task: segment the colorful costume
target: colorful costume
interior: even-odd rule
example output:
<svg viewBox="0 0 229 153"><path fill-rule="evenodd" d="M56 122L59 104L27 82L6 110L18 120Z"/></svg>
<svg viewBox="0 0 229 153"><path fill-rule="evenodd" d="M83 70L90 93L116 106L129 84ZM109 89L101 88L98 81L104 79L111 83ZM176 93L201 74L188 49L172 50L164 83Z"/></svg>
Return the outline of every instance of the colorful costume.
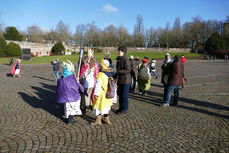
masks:
<svg viewBox="0 0 229 153"><path fill-rule="evenodd" d="M94 109L93 111L96 116L100 114L102 115L107 114L109 114L110 108L111 110L112 103L112 99L107 99L106 97L106 93L108 85L108 76L103 72L99 72L99 74L98 74L96 83L95 90L94 94L99 97L95 100L95 101L93 105L93 109Z"/></svg>
<svg viewBox="0 0 229 153"><path fill-rule="evenodd" d="M96 116L96 121L93 123L91 124L96 125L101 125L101 115L104 115L105 117L105 122L108 124L110 124L110 121L108 115L112 105L112 99L108 99L106 98L106 94L108 86L108 75L104 73L108 72L107 71L107 69L110 73L110 68L108 68L109 66L109 61L105 60L101 60L99 64L100 66L100 72L98 73L96 83L94 92L95 100L93 104L93 112Z"/></svg>
<svg viewBox="0 0 229 153"><path fill-rule="evenodd" d="M94 100L94 90L96 81L96 77L99 72L98 65L99 64L95 63L94 67L90 68L90 63L88 63L87 61L86 66L83 64L82 64L80 73L79 77L82 78L82 86L83 84L84 88L88 90L87 93L88 91L88 98L85 97L85 105L88 106L93 104ZM91 103L90 101L91 98Z"/></svg>
<svg viewBox="0 0 229 153"><path fill-rule="evenodd" d="M21 72L20 59L17 59L17 60L13 66L10 72L13 77L17 76L16 75L20 77L21 76Z"/></svg>
<svg viewBox="0 0 229 153"><path fill-rule="evenodd" d="M64 70L62 73L62 77L60 77L57 83L57 102L60 103L64 103L65 115L65 116L68 120L68 123L75 123L74 119L74 115L82 115L82 113L80 109L80 95L79 91L80 89L83 93L84 92L84 88L81 85L76 79L73 72L74 68L73 64L69 63L64 63Z"/></svg>

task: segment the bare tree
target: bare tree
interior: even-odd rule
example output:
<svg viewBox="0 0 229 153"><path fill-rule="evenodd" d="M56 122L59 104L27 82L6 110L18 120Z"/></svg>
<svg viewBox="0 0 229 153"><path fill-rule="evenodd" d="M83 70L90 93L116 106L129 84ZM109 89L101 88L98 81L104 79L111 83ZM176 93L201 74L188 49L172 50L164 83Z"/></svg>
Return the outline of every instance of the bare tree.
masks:
<svg viewBox="0 0 229 153"><path fill-rule="evenodd" d="M137 23L134 27L134 31L133 35L134 45L137 47L144 47L145 45L145 39L144 30L143 19L142 15L138 15L137 19Z"/></svg>
<svg viewBox="0 0 229 153"><path fill-rule="evenodd" d="M103 37L102 39L105 46L110 47L114 46L117 47L118 45L118 32L117 28L113 25L110 25L104 29L102 37Z"/></svg>
<svg viewBox="0 0 229 153"><path fill-rule="evenodd" d="M158 47L159 45L158 34L160 33L158 31L153 29L153 27L152 27L148 30L147 28L146 33L146 39L147 47Z"/></svg>
<svg viewBox="0 0 229 153"><path fill-rule="evenodd" d="M78 25L77 24L75 35L75 39L76 45L80 46L84 46L85 42L85 38L86 26L82 24Z"/></svg>
<svg viewBox="0 0 229 153"><path fill-rule="evenodd" d="M118 45L120 46L124 45L125 46L130 46L131 44L131 36L126 28L122 25L118 28Z"/></svg>
<svg viewBox="0 0 229 153"><path fill-rule="evenodd" d="M0 21L0 37L3 37L3 30L4 32L3 28L4 30L4 25L3 21ZM1 13L0 16L1 18Z"/></svg>
<svg viewBox="0 0 229 153"><path fill-rule="evenodd" d="M56 31L59 35L61 41L65 42L65 43L71 39L71 33L69 29L69 25L65 24L62 20L60 20L57 25L56 27Z"/></svg>
<svg viewBox="0 0 229 153"><path fill-rule="evenodd" d="M167 50L170 46L172 37L171 39L171 35L170 26L169 21L166 25L165 29L159 28L159 36L158 40L159 38L160 47L167 47Z"/></svg>
<svg viewBox="0 0 229 153"><path fill-rule="evenodd" d="M101 30L96 26L94 20L91 24L87 24L86 28L85 39L85 45L88 46L92 47L99 46L100 44L100 36L99 34Z"/></svg>
<svg viewBox="0 0 229 153"><path fill-rule="evenodd" d="M40 27L35 24L33 25L28 27L27 29L28 37L28 41L35 42L39 42L40 43L44 41L43 36L43 32Z"/></svg>
<svg viewBox="0 0 229 153"><path fill-rule="evenodd" d="M49 33L47 33L45 38L46 42L48 42L49 44L49 42L54 44L58 42L59 40L60 42L59 34L53 29L51 29Z"/></svg>
<svg viewBox="0 0 229 153"><path fill-rule="evenodd" d="M175 48L181 47L182 41L182 31L180 23L180 19L181 18L177 17L174 22L173 27L171 33L171 38L172 36L170 47L177 47Z"/></svg>
<svg viewBox="0 0 229 153"><path fill-rule="evenodd" d="M229 14L226 18L226 21L224 22L229 23Z"/></svg>

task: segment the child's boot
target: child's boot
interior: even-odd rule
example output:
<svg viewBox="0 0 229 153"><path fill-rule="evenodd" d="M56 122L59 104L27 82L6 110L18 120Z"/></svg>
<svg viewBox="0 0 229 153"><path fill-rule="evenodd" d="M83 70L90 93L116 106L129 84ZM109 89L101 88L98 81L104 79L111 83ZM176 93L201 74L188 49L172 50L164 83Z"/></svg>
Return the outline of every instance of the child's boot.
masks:
<svg viewBox="0 0 229 153"><path fill-rule="evenodd" d="M105 117L104 119L106 124L110 125L111 124L109 118L110 117Z"/></svg>
<svg viewBox="0 0 229 153"><path fill-rule="evenodd" d="M69 115L69 117L67 121L67 124L74 124L78 121L75 120L73 115Z"/></svg>
<svg viewBox="0 0 229 153"><path fill-rule="evenodd" d="M96 121L90 124L95 125L101 125L102 124L101 119L101 115L97 115L99 116L96 116Z"/></svg>

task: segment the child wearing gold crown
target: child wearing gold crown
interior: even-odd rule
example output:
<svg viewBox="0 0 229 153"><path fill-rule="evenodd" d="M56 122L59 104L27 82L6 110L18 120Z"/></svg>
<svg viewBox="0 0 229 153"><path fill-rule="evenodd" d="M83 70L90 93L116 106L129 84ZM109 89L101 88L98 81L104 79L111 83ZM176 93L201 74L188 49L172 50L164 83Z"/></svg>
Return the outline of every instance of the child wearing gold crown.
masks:
<svg viewBox="0 0 229 153"><path fill-rule="evenodd" d="M62 73L62 76L58 79L57 86L57 102L60 103L64 103L65 118L67 119L67 123L69 124L73 124L77 122L75 121L74 116L77 115L82 115L82 113L80 109L80 89L84 94L84 89L81 85L76 79L74 71L75 69L73 64L68 60L67 62L63 62L63 65L64 69Z"/></svg>
<svg viewBox="0 0 229 153"><path fill-rule="evenodd" d="M94 101L94 89L96 81L96 77L99 72L98 65L96 62L95 58L93 58L93 50L89 49L88 51L88 55L84 60L81 66L80 76L79 74L81 84L82 84L86 91L88 95L89 96L82 95L81 107L84 112L91 108L92 110L92 106Z"/></svg>

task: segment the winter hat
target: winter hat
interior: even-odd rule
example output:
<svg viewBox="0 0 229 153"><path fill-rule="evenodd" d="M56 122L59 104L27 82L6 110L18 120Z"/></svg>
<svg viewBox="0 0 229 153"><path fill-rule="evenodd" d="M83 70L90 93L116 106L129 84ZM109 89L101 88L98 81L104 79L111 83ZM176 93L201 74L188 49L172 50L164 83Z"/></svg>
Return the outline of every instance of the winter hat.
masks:
<svg viewBox="0 0 229 153"><path fill-rule="evenodd" d="M144 63L148 63L148 60L147 59L143 59L142 62Z"/></svg>
<svg viewBox="0 0 229 153"><path fill-rule="evenodd" d="M165 57L169 56L170 57L172 56L168 53L166 53Z"/></svg>
<svg viewBox="0 0 229 153"><path fill-rule="evenodd" d="M105 67L105 69L109 67L110 64L108 60L103 59L99 62L99 66L100 64L104 69Z"/></svg>
<svg viewBox="0 0 229 153"><path fill-rule="evenodd" d="M88 50L88 57L93 57L94 51L95 50L89 49Z"/></svg>

